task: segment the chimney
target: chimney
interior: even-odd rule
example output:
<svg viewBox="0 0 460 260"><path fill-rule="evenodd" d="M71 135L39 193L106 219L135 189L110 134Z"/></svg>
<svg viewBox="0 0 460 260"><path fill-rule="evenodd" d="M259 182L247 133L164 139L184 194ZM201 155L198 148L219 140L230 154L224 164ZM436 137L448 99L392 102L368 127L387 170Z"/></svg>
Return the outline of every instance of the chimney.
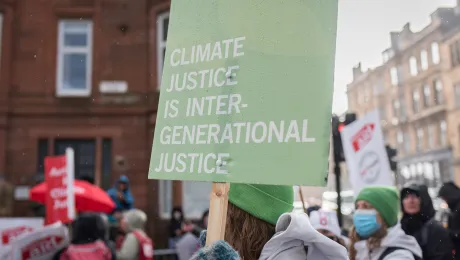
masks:
<svg viewBox="0 0 460 260"><path fill-rule="evenodd" d="M357 66L353 67L353 80L357 80L356 79L363 74L361 65L361 61Z"/></svg>

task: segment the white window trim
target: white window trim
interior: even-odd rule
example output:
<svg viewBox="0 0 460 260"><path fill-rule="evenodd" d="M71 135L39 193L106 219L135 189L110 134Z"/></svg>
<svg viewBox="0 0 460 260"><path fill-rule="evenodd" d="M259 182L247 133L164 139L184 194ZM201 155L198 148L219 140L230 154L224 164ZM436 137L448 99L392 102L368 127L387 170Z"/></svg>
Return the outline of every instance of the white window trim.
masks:
<svg viewBox="0 0 460 260"><path fill-rule="evenodd" d="M427 70L429 66L428 61L428 52L426 50L422 50L420 54L421 62L421 68L423 71Z"/></svg>
<svg viewBox="0 0 460 260"><path fill-rule="evenodd" d="M399 76L398 69L396 67L392 67L390 70L390 80L392 85L395 86L399 84Z"/></svg>
<svg viewBox="0 0 460 260"><path fill-rule="evenodd" d="M57 61L56 90L56 95L59 97L87 97L91 95L92 77L93 36L93 20L81 20L65 19L63 20L59 20L58 25ZM62 84L63 74L63 58L65 53L81 53L88 54L87 60L86 75L86 79L87 85L85 89L74 90L70 89L65 89ZM87 47L64 47L64 32L66 31L83 32L88 33L87 43L88 43ZM64 30L64 26L66 22L81 23L90 24L86 30L75 29L71 30Z"/></svg>
<svg viewBox="0 0 460 260"><path fill-rule="evenodd" d="M431 45L431 57L432 63L436 65L440 63L440 59L441 59L440 55L440 51L439 44L437 42L433 42ZM434 53L436 53L436 55L435 57ZM435 58L436 56L436 59Z"/></svg>
<svg viewBox="0 0 460 260"><path fill-rule="evenodd" d="M411 56L409 60L409 62L410 72L411 76L416 76L418 75L418 71L417 60L415 56Z"/></svg>
<svg viewBox="0 0 460 260"><path fill-rule="evenodd" d="M162 38L164 33L163 27L164 29L164 23L165 19L169 18L170 14L169 12L170 11L159 14L157 17L156 25L156 30L157 34L156 35L157 57L157 90L159 91L161 88L161 83L164 64L164 60L162 59L163 53L162 49L166 48L166 42L165 40L164 42Z"/></svg>
<svg viewBox="0 0 460 260"><path fill-rule="evenodd" d="M171 217L171 211L172 210L173 206L172 195L173 197L173 184L171 180L158 180L158 196L159 214L160 218L165 219L170 219ZM168 190L168 194L170 198L170 210L164 210L167 208L165 204L164 206L165 194Z"/></svg>

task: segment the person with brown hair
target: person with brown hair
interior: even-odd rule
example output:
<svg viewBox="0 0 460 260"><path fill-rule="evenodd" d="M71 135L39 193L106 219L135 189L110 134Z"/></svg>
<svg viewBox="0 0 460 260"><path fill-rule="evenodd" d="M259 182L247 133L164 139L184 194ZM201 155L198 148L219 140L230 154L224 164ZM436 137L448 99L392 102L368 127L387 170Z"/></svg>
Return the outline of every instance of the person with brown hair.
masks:
<svg viewBox="0 0 460 260"><path fill-rule="evenodd" d="M337 260L348 259L347 252L344 247L319 233L311 226L307 213L292 213L294 192L292 186L279 186L248 184L231 184L230 188L225 235L225 241L219 241L210 246L201 248L191 259L222 260L237 260L241 259L248 260L316 260ZM204 231L200 238L203 247L206 239L206 231Z"/></svg>
<svg viewBox="0 0 460 260"><path fill-rule="evenodd" d="M361 190L356 199L356 210L353 217L353 226L350 237L351 242L349 251L350 255L350 260L415 260L422 259L422 251L414 237L405 234L398 222L399 203L399 198L398 193L394 187L386 187L367 187Z"/></svg>

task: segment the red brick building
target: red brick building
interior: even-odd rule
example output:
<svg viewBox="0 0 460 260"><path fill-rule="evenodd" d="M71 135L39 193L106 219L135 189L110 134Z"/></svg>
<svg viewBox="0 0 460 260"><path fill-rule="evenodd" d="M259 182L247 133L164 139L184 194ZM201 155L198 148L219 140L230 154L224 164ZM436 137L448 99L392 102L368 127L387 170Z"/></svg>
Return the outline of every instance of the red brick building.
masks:
<svg viewBox="0 0 460 260"><path fill-rule="evenodd" d="M169 212L174 205L183 205L182 183L147 181L147 176L158 101L158 89L162 68L169 17L169 0L0 0L1 59L0 66L0 174L4 174L9 182L16 186L32 186L36 177L43 173L43 158L48 155L61 154L68 145L76 150L76 176L92 175L98 185L108 189L120 174L125 173L130 177L137 206L146 211L151 219L149 229L157 240L165 235ZM15 200L14 215L18 216L31 215L27 201ZM183 186L190 191L203 190L203 183ZM191 197L190 201L206 200L206 194L201 197ZM188 206L201 211L205 206L203 201L200 206Z"/></svg>

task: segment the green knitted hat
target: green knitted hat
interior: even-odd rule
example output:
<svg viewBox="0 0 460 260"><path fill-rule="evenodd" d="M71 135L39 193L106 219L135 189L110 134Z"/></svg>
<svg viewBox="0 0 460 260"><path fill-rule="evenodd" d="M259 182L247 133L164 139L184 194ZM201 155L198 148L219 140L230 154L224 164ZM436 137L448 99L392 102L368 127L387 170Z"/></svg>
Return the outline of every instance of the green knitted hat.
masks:
<svg viewBox="0 0 460 260"><path fill-rule="evenodd" d="M267 185L245 184L240 184L232 183L230 186L229 197L229 201L239 208L245 211L251 215L274 225L276 225L279 217L286 212L291 212L293 208L294 194L292 186L279 186Z"/></svg>
<svg viewBox="0 0 460 260"><path fill-rule="evenodd" d="M397 224L398 220L399 204L399 200L398 193L394 187L386 186L373 186L371 187L367 187L362 189L359 194L355 201L363 200L369 202L380 214L388 226L391 227Z"/></svg>

